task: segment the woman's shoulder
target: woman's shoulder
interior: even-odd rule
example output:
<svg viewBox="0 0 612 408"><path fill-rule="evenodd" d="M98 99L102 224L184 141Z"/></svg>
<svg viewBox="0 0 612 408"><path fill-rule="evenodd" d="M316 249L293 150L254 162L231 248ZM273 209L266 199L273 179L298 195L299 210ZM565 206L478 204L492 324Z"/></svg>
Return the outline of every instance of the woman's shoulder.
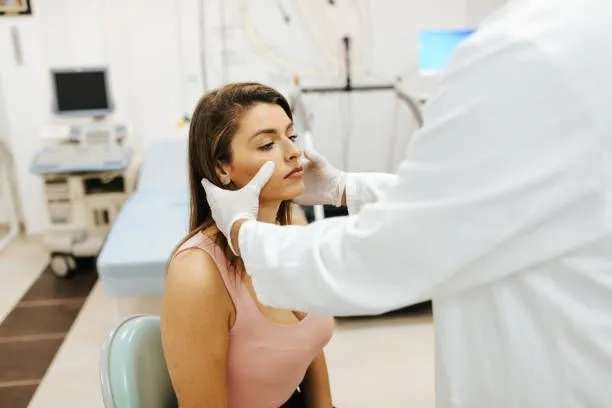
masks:
<svg viewBox="0 0 612 408"><path fill-rule="evenodd" d="M199 311L209 310L219 313L229 321L234 314L234 307L218 268L213 259L207 252L194 248L189 248L176 255L169 265L164 290L163 310L165 315L177 315L169 311L182 311L199 315Z"/></svg>
<svg viewBox="0 0 612 408"><path fill-rule="evenodd" d="M189 233L186 237L184 237L178 245L173 252L173 257L184 250L189 249L196 247L207 247L211 242L215 242L218 229L213 225L212 227L208 227L203 229L198 229Z"/></svg>
<svg viewBox="0 0 612 408"><path fill-rule="evenodd" d="M184 286L184 289L189 292L196 290L207 290L214 287L220 279L218 268L211 255L206 251L199 247L188 247L177 253L172 259L168 267L166 279L166 286L173 285L177 285Z"/></svg>
<svg viewBox="0 0 612 408"><path fill-rule="evenodd" d="M198 314L198 311L209 310L217 311L231 321L234 312L233 302L227 290L219 269L211 254L200 246L188 246L182 250L178 251L169 263L165 282L163 307L167 315L170 310L177 311L183 311Z"/></svg>
<svg viewBox="0 0 612 408"><path fill-rule="evenodd" d="M219 268L213 257L212 251L209 250L212 240L208 235L212 231L199 231L183 243L177 250L168 265L165 285L166 289L171 288L180 289L181 292L187 295L192 294L199 296L206 294L213 296L225 293L225 285L220 274Z"/></svg>

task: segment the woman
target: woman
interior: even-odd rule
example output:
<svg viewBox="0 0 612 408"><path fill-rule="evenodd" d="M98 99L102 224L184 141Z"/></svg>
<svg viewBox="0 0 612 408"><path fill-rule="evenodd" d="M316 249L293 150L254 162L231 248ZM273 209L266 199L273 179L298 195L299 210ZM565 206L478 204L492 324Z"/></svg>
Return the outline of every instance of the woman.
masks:
<svg viewBox="0 0 612 408"><path fill-rule="evenodd" d="M291 110L284 97L271 88L256 83L240 83L225 86L206 95L199 102L193 115L189 136L189 173L191 193L190 233L176 249L169 263L162 313L162 341L169 372L179 403L183 407L331 407L331 396L325 359L322 349L332 336L333 318L267 307L260 303L242 263L232 252L227 241L215 225L200 181L204 177L221 188L236 189L246 185L265 161L275 161L275 173L261 192L258 220L271 223L290 224L293 210L290 200L302 193L304 187L300 162L301 153L296 145Z"/></svg>

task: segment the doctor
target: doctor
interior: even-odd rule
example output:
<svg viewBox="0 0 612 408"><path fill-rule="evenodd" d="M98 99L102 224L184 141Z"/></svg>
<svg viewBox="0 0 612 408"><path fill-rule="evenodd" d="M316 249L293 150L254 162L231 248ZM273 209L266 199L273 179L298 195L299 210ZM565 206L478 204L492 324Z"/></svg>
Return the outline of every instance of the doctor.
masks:
<svg viewBox="0 0 612 408"><path fill-rule="evenodd" d="M540 1L512 1L490 18L457 52L438 96L427 107L424 124L396 175L346 173L336 169L314 152L308 153L303 203L347 204L351 215L302 226L283 227L256 222L259 190L271 172L265 164L249 186L237 191L221 190L204 182L215 220L243 258L261 300L273 306L341 315L376 314L432 298L436 333L437 403L439 407L604 407L612 402L612 49L612 3L608 0L544 0Z"/></svg>

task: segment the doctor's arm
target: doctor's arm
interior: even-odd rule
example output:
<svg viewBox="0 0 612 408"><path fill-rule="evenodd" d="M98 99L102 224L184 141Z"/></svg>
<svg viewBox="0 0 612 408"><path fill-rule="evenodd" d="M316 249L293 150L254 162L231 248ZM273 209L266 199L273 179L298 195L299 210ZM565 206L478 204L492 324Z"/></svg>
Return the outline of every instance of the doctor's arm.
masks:
<svg viewBox="0 0 612 408"><path fill-rule="evenodd" d="M511 42L484 56L468 46L457 57L438 98L431 102L425 113L425 127L418 132L409 154L400 167L397 183L384 191L379 201L365 205L357 215L328 219L305 226L278 226L251 221L234 224L242 257L261 301L274 306L339 315L380 313L498 279L566 249L582 238L579 227L575 236L553 235L555 220L575 216L571 211L580 203L585 203L598 187L597 172L601 157L597 150L596 136L584 132L585 111L571 102L573 94L564 75L536 46L518 41ZM542 242L548 242L545 248L533 248Z"/></svg>

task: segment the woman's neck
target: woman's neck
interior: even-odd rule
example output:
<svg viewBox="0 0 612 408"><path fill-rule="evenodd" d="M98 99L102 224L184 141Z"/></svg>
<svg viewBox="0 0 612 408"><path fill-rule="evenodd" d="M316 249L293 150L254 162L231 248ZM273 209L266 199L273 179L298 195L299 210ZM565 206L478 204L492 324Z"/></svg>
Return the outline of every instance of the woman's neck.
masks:
<svg viewBox="0 0 612 408"><path fill-rule="evenodd" d="M277 221L277 217L281 202L282 201L260 201L259 206L259 210L257 220L262 222L275 224Z"/></svg>

